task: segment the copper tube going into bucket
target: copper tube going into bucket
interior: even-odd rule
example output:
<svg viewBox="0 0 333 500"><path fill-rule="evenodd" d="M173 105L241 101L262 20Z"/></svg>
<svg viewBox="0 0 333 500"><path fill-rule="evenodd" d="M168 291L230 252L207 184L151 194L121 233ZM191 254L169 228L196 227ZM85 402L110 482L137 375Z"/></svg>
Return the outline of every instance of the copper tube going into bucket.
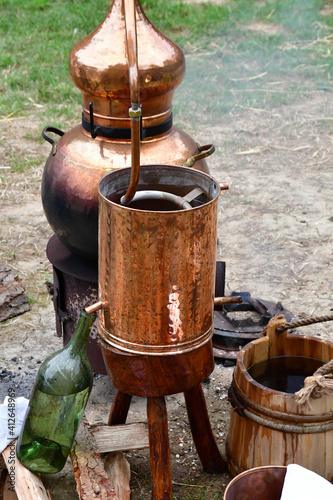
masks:
<svg viewBox="0 0 333 500"><path fill-rule="evenodd" d="M130 184L126 193L119 201L123 204L128 204L134 196L138 185L140 168L140 132L141 110L139 103L139 77L137 51L137 34L136 23L135 0L125 0L124 4L125 10L125 20L127 44L127 53L129 68L129 82L131 105L129 110L129 114L131 121L131 173Z"/></svg>

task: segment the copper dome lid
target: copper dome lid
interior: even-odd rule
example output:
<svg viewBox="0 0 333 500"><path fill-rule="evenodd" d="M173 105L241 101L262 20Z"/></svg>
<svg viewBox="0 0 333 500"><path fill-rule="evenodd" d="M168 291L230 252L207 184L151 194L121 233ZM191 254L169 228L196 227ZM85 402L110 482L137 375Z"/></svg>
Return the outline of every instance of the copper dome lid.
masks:
<svg viewBox="0 0 333 500"><path fill-rule="evenodd" d="M99 125L107 127L130 128L130 121L128 117L128 110L130 106L130 97L125 18L124 0L113 0L111 7L104 21L93 31L73 48L70 55L69 64L71 77L75 85L81 90L83 99L83 116L86 120L90 119L89 104L93 103L94 122ZM181 83L185 70L185 62L184 55L179 46L170 40L152 25L144 13L138 0L135 3L137 28L140 99L143 115L143 126L151 126L164 122L169 119L171 115L172 99L175 88Z"/></svg>

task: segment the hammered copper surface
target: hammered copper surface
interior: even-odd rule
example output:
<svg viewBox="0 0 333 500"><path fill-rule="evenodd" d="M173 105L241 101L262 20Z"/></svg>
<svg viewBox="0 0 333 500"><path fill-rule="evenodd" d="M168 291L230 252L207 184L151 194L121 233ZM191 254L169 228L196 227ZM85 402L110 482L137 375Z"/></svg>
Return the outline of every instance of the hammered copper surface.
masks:
<svg viewBox="0 0 333 500"><path fill-rule="evenodd" d="M173 354L193 349L211 338L212 330L215 274L216 236L218 198L220 191L219 185L208 175L183 167L161 165L140 167L139 190L155 189L157 185L160 190L183 196L199 185L205 194L205 200L193 209L167 211L163 212L139 210L119 205L119 198L128 184L130 170L126 169L109 174L103 178L100 184L99 238L99 299L109 304L109 308L99 316L98 326L101 337L115 347L130 352L150 354Z"/></svg>

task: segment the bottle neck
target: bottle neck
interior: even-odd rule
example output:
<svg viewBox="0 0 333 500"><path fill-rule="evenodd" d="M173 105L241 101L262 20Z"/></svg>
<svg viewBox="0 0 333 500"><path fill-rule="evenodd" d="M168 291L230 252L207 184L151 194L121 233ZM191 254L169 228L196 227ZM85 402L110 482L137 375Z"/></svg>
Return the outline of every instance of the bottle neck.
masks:
<svg viewBox="0 0 333 500"><path fill-rule="evenodd" d="M66 347L70 351L74 354L78 352L82 352L86 353L87 346L91 329L97 315L96 313L87 314L87 312L83 309L80 313L79 319L75 330L70 341Z"/></svg>

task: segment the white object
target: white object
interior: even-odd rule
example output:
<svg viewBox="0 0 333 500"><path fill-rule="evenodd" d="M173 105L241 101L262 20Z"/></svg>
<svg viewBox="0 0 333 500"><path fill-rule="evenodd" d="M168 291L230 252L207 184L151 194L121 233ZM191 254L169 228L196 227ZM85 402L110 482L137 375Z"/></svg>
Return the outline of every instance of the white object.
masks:
<svg viewBox="0 0 333 500"><path fill-rule="evenodd" d="M29 400L23 397L13 398L6 396L5 400L0 406L0 453L17 437L19 436L27 411L29 403Z"/></svg>
<svg viewBox="0 0 333 500"><path fill-rule="evenodd" d="M296 464L289 464L287 467L282 493L281 500L299 500L297 499L306 500L333 500L333 485L324 478L314 472L307 469ZM321 460L319 456L317 460Z"/></svg>

